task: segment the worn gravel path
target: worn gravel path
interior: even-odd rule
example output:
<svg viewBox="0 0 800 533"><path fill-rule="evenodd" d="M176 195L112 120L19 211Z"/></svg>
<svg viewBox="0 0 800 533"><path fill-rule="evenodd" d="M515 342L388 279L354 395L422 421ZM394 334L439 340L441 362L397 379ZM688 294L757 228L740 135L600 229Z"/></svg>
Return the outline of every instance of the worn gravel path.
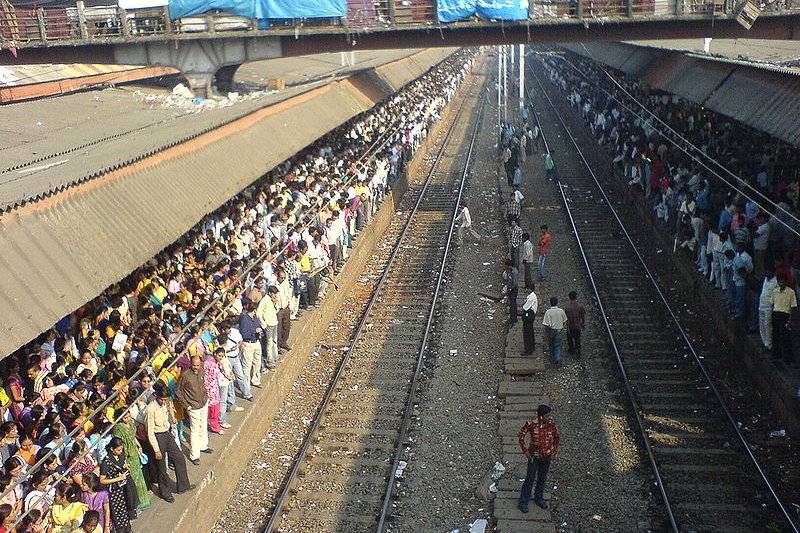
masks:
<svg viewBox="0 0 800 533"><path fill-rule="evenodd" d="M497 428L497 386L502 377L502 353L507 317L506 307L479 296L478 291L498 293L502 284L500 264L507 249L500 213L495 160L495 109L487 109L476 167L467 197L475 225L485 238L479 246L466 239L464 247L451 259L449 286L440 315L441 325L435 341L436 361L428 367L407 468L400 486L392 532L465 532L476 518L489 518L491 502L476 495L476 488L501 455ZM562 450L547 483L552 492L553 514L559 532L622 532L645 530L652 521L648 469L642 466L638 444L630 428L624 394L597 310L589 299L584 268L553 185L544 183L541 155L525 163L523 229L536 235L542 222L549 224L555 247L548 260L549 278L537 286L541 316L551 295L566 301L568 291L577 290L588 312L583 359L568 359L562 368L548 368L541 378L562 435ZM537 339L537 350L543 350L543 339ZM524 476L524 472L506 472L510 475Z"/></svg>

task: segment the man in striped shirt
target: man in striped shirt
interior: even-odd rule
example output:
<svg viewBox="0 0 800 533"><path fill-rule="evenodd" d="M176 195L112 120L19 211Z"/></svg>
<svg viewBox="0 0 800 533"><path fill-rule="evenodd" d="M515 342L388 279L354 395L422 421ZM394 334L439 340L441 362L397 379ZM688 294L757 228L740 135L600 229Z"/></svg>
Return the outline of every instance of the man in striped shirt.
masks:
<svg viewBox="0 0 800 533"><path fill-rule="evenodd" d="M520 446L528 461L526 477L521 490L517 508L523 513L527 513L534 482L536 482L534 495L535 503L543 509L547 509L548 505L544 498L544 488L551 461L557 458L560 441L560 435L555 424L550 417L551 408L546 405L539 405L537 409L537 416L529 420L520 430L518 437Z"/></svg>

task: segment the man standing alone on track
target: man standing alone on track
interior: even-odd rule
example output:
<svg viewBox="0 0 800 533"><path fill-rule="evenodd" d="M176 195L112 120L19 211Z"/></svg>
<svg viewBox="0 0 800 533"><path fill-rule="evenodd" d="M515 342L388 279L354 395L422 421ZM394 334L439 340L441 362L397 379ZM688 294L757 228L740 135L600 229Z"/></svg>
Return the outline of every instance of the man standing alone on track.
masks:
<svg viewBox="0 0 800 533"><path fill-rule="evenodd" d="M481 242L482 238L472 227L472 222L471 215L466 203L462 201L460 204L461 210L455 220L455 224L457 227L457 243L460 247L463 243L463 239L464 233L468 233L474 237L477 242Z"/></svg>
<svg viewBox="0 0 800 533"><path fill-rule="evenodd" d="M519 444L528 461L526 477L522 486L518 503L518 509L523 513L528 513L532 490L534 482L536 483L534 494L535 503L543 509L547 509L548 505L544 498L544 488L551 462L557 458L560 441L560 435L555 424L550 417L551 408L546 405L539 405L537 409L537 417L529 420L521 429L518 436ZM530 445L526 445L526 438L530 434Z"/></svg>
<svg viewBox="0 0 800 533"><path fill-rule="evenodd" d="M570 354L576 354L579 358L581 355L581 333L584 326L585 316L585 310L583 305L577 303L577 294L574 290L569 293L569 303L565 306L564 310L567 317L567 333L568 349Z"/></svg>
<svg viewBox="0 0 800 533"><path fill-rule="evenodd" d="M555 364L560 364L561 360L561 352L563 341L564 327L568 324L568 319L563 309L558 307L558 301L557 297L550 297L550 303L551 307L544 313L543 324L547 329L550 352L550 356Z"/></svg>

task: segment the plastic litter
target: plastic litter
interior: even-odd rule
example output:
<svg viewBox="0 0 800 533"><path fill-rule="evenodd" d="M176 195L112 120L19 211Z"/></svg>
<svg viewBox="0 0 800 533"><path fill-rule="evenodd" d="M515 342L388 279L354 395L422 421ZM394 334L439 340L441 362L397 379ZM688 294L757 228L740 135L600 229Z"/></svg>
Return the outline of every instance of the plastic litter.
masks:
<svg viewBox="0 0 800 533"><path fill-rule="evenodd" d="M489 487L489 489L488 489L490 493L497 493L498 491L497 485L496 483L492 483Z"/></svg>
<svg viewBox="0 0 800 533"><path fill-rule="evenodd" d="M778 430L774 430L769 432L769 437L773 438L780 437L785 437L786 433L785 429L780 429Z"/></svg>
<svg viewBox="0 0 800 533"><path fill-rule="evenodd" d="M477 519L470 525L469 533L484 533L488 524L486 519Z"/></svg>
<svg viewBox="0 0 800 533"><path fill-rule="evenodd" d="M602 520L602 516L596 514L592 516L592 519L597 521L601 521Z"/></svg>
<svg viewBox="0 0 800 533"><path fill-rule="evenodd" d="M398 478L402 477L404 471L407 466L408 462L400 460L399 462L395 472L395 477Z"/></svg>
<svg viewBox="0 0 800 533"><path fill-rule="evenodd" d="M499 480L502 476L506 469L506 467L500 462L496 462L492 470L491 476L494 481Z"/></svg>

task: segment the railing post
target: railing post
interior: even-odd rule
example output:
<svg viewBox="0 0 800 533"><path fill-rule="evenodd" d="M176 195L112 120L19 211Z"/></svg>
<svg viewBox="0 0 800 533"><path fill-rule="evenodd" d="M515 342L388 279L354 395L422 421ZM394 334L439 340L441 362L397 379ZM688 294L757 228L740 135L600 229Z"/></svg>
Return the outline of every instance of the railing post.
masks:
<svg viewBox="0 0 800 533"><path fill-rule="evenodd" d="M127 10L120 8L118 12L119 12L121 30L124 37L129 37L131 33Z"/></svg>
<svg viewBox="0 0 800 533"><path fill-rule="evenodd" d="M163 14L165 22L165 31L168 35L174 33L174 28L169 14L169 10L168 6L163 6Z"/></svg>
<svg viewBox="0 0 800 533"><path fill-rule="evenodd" d="M203 17L205 18L207 28L207 32L212 34L215 33L215 26L214 19L213 15L209 14L207 14Z"/></svg>
<svg viewBox="0 0 800 533"><path fill-rule="evenodd" d="M46 25L44 15L44 8L36 8L36 16L37 16L40 35L41 41L47 41L47 36Z"/></svg>
<svg viewBox="0 0 800 533"><path fill-rule="evenodd" d="M626 0L627 16L632 18L634 13L633 8L633 0Z"/></svg>
<svg viewBox="0 0 800 533"><path fill-rule="evenodd" d="M583 19L583 0L577 0L577 4L576 13L578 21Z"/></svg>
<svg viewBox="0 0 800 533"><path fill-rule="evenodd" d="M89 37L85 12L85 5L83 0L77 0L76 3L78 17L79 31L80 37L83 39L88 39Z"/></svg>
<svg viewBox="0 0 800 533"><path fill-rule="evenodd" d="M392 25L395 25L396 21L395 6L395 0L387 0L388 4L389 18Z"/></svg>

